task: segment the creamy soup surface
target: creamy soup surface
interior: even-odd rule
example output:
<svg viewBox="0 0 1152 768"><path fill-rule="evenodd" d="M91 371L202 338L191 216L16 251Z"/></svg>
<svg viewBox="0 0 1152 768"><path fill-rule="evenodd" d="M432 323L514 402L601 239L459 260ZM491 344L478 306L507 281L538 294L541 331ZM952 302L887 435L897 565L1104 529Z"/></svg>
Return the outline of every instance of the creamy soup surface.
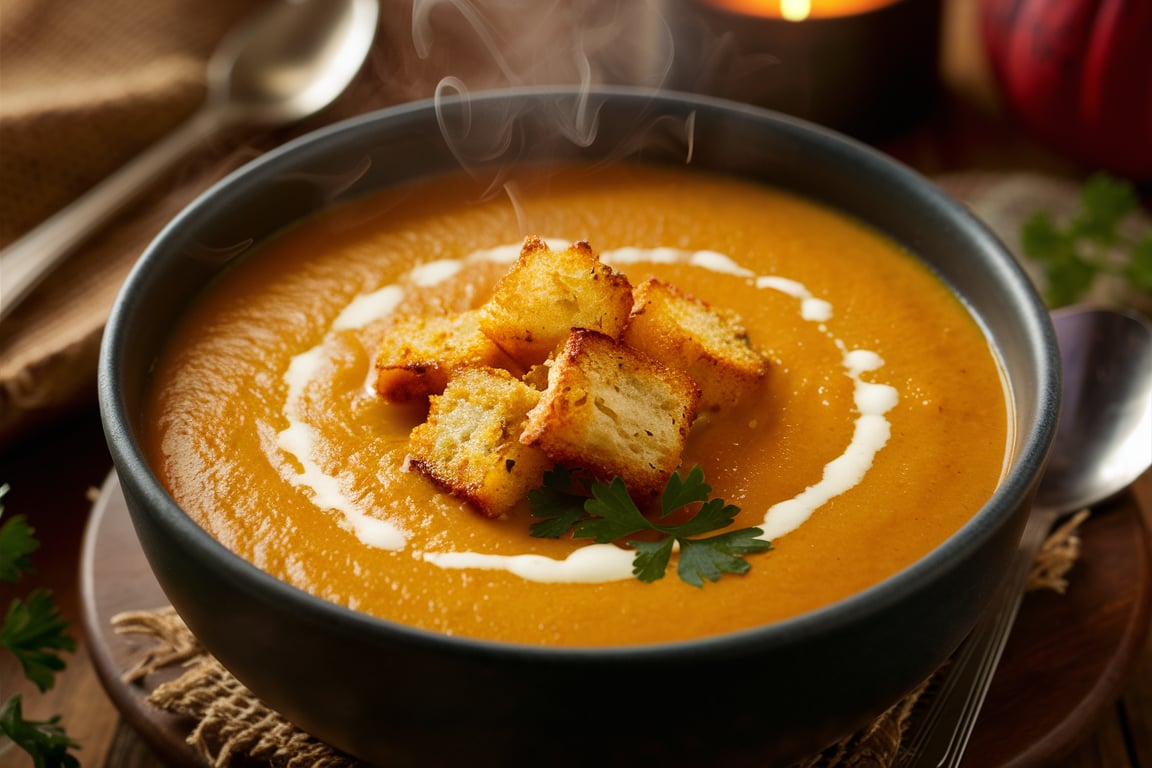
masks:
<svg viewBox="0 0 1152 768"><path fill-rule="evenodd" d="M749 628L816 609L873 585L926 555L975 514L999 483L1009 440L1007 399L998 363L976 323L943 284L893 242L833 211L765 186L679 169L618 165L609 169L555 168L515 181L513 194L489 195L464 176L420 182L330 210L294 227L237 264L190 311L159 361L149 404L149 460L173 496L201 526L240 556L302 590L370 614L444 633L533 644L592 645L673 641ZM713 305L734 309L771 366L761 390L737 407L698 418L689 435L682 466L700 465L715 494L742 509L735 526L761 526L774 549L747 557L751 570L694 588L677 578L674 563L663 580L645 584L630 576L630 551L585 540L535 538L527 502L496 521L484 518L407 467L408 433L426 416L426 406L386 405L371 391L373 356L390 321L401 314L454 312L483 305L496 279L510 268L527 233L561 246L582 239L635 285L654 275Z"/></svg>

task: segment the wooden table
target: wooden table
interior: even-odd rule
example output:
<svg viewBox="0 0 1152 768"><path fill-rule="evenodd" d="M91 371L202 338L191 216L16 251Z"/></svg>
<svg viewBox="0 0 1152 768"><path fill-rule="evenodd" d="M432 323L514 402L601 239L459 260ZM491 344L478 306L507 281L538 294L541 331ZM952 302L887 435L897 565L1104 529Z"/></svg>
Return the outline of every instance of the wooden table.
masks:
<svg viewBox="0 0 1152 768"><path fill-rule="evenodd" d="M112 468L93 402L70 416L0 448L0 480L13 486L5 501L9 514L24 513L36 528L43 545L33 558L38 573L17 586L0 586L0 606L36 585L52 589L72 627L80 627L82 609L78 581L78 566L83 533L95 492ZM1085 171L1026 139L998 104L977 45L973 44L974 2L957 0L948 3L945 45L945 90L934 112L907 133L881 142L880 148L929 175L975 170L984 172L1039 171L1073 179L1082 179ZM42 696L25 682L10 655L0 652L0 697L22 691L27 717L42 718L59 713L70 736L83 745L78 757L86 768L119 768L163 765L122 721L96 677L83 636L77 636L77 649L52 690ZM1098 721L1087 729L1075 750L1059 761L1059 765L1099 768L1152 767L1152 646L1148 642L1116 702L1102 706ZM1145 519L1145 531L1152 530L1152 475L1145 475L1136 490ZM23 768L32 764L20 751L0 749L0 765ZM1037 690L1034 705L1042 706L1044 692ZM1018 713L1022 721L1028 718L1027 707Z"/></svg>

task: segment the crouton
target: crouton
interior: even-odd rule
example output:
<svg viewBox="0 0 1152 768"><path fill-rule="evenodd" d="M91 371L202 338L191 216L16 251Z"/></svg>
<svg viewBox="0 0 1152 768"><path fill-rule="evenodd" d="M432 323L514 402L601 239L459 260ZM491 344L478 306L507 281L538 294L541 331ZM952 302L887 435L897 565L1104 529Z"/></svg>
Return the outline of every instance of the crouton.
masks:
<svg viewBox="0 0 1152 768"><path fill-rule="evenodd" d="M399 319L388 331L375 359L375 389L384 400L394 403L412 402L443 391L451 374L462 367L470 365L509 368L519 374L519 368L496 344L479 330L479 311L474 310L450 316L417 316Z"/></svg>
<svg viewBox="0 0 1152 768"><path fill-rule="evenodd" d="M699 396L697 387L685 373L666 366L600 332L573 328L562 351L556 357L549 370L548 387L529 414L526 427L520 439L523 444L538 446L552 461L585 469L604 480L618 475L634 495L657 494L678 465Z"/></svg>
<svg viewBox="0 0 1152 768"><path fill-rule="evenodd" d="M626 277L601 262L586 242L579 242L562 251L553 251L538 237L531 236L526 239L517 263L496 285L492 297L481 309L480 329L525 368L541 362L561 344L572 327L588 328L618 339L632 306L631 285Z"/></svg>
<svg viewBox="0 0 1152 768"><path fill-rule="evenodd" d="M701 389L700 411L710 411L734 404L751 392L767 374L769 362L750 343L738 316L733 312L715 307L668 284L655 279L649 279L634 290L634 303L627 326L621 338L627 344L670 366L685 371Z"/></svg>
<svg viewBox="0 0 1152 768"><path fill-rule="evenodd" d="M490 518L498 517L527 497L528 491L542 484L544 474L552 465L538 448L519 442L527 412L537 403L540 393L501 369L474 367L456 371L441 394L431 396L429 417L410 432L410 467L423 474L454 495L466 499L482 514Z"/></svg>

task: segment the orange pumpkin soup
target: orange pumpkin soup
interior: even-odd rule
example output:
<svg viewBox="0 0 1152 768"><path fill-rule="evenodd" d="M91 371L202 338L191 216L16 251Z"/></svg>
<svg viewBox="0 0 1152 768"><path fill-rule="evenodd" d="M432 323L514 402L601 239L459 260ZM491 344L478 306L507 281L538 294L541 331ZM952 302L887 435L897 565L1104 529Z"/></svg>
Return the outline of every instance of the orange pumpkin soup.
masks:
<svg viewBox="0 0 1152 768"><path fill-rule="evenodd" d="M443 633L533 644L592 645L661 642L730 632L791 617L857 593L918 560L952 534L987 500L1001 478L1008 442L1008 407L999 365L977 323L937 277L888 239L843 215L770 187L686 170L622 165L607 169L555 168L506 186L509 194L481 197L482 189L465 176L418 182L323 212L284 233L235 266L189 311L158 364L150 400L149 459L171 494L201 526L242 557L302 590L373 615ZM528 502L491 520L409 468L409 433L427 417L427 403L387 404L373 392L373 358L391 320L400 315L465 311L483 305L531 232L561 245L582 239L635 286L653 276L740 315L752 345L770 361L762 387L736 406L699 416L688 434L682 466L700 465L715 495L741 508L735 527L759 526L774 548L748 556L750 571L693 588L674 575L646 584L631 576L631 551L613 544L532 537Z"/></svg>

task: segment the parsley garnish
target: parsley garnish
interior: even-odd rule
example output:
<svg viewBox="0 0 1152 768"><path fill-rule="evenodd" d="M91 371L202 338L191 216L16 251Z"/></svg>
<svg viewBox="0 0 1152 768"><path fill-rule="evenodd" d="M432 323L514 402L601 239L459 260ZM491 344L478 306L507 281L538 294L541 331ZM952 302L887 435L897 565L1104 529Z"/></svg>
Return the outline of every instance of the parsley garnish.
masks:
<svg viewBox="0 0 1152 768"><path fill-rule="evenodd" d="M18 581L22 574L32 572L30 555L40 546L34 537L34 531L22 515L16 515L0 526L0 581L13 583ZM8 485L0 486L0 499L6 493ZM3 509L0 504L0 515Z"/></svg>
<svg viewBox="0 0 1152 768"><path fill-rule="evenodd" d="M75 650L74 640L67 634L68 625L60 613L50 592L43 589L32 590L24 602L18 599L11 601L3 623L0 627L0 645L13 653L23 666L25 676L43 692L52 687L54 675L65 667L65 663L58 653L64 651L71 652Z"/></svg>
<svg viewBox="0 0 1152 768"><path fill-rule="evenodd" d="M1139 207L1138 199L1132 184L1104 174L1097 174L1088 180L1081 192L1079 209L1063 228L1058 226L1047 211L1038 211L1023 224L1021 235L1023 253L1043 266L1045 276L1044 297L1050 308L1075 303L1086 294L1100 275L1109 274L1119 276L1137 290L1152 293L1152 231L1137 239L1127 237L1119 230L1123 221Z"/></svg>
<svg viewBox="0 0 1152 768"><path fill-rule="evenodd" d="M679 546L677 573L683 581L701 588L704 580L717 581L724 573L743 574L751 567L743 556L772 549L769 541L758 538L763 530L752 527L718 533L732 524L740 509L719 499L709 499L712 490L699 466L694 466L686 477L674 471L661 495L659 512L655 522L642 513L618 476L608 483L597 481L589 483L562 466L558 466L544 476L544 486L529 493L532 516L543 519L532 526L532 536L558 538L571 530L573 538L592 538L599 544L623 540L637 551L633 563L633 574L643 582L653 582L664 576L675 546ZM697 503L701 506L686 521L678 523L665 522L673 512ZM659 537L652 541L626 539L640 532L650 532Z"/></svg>
<svg viewBox="0 0 1152 768"><path fill-rule="evenodd" d="M66 666L59 653L75 651L75 642L68 634L68 627L49 591L35 588L24 601L15 598L10 604L0 629L0 646L14 654L23 667L26 676L42 692L52 687L55 674ZM67 750L78 748L58 724L59 716L45 721L30 721L23 718L21 697L17 693L0 704L0 736L5 736L30 755L36 768L75 768L80 764ZM38 548L33 529L23 516L18 515L0 524L0 581L16 582L24 575L32 572L30 555ZM0 485L0 501L8 490L8 485ZM0 503L0 518L4 510Z"/></svg>
<svg viewBox="0 0 1152 768"><path fill-rule="evenodd" d="M79 761L67 750L78 748L77 744L69 738L59 724L59 716L54 716L45 721L25 720L22 713L21 700L20 695L13 695L0 706L0 734L5 734L18 746L32 757L35 768L79 768Z"/></svg>

